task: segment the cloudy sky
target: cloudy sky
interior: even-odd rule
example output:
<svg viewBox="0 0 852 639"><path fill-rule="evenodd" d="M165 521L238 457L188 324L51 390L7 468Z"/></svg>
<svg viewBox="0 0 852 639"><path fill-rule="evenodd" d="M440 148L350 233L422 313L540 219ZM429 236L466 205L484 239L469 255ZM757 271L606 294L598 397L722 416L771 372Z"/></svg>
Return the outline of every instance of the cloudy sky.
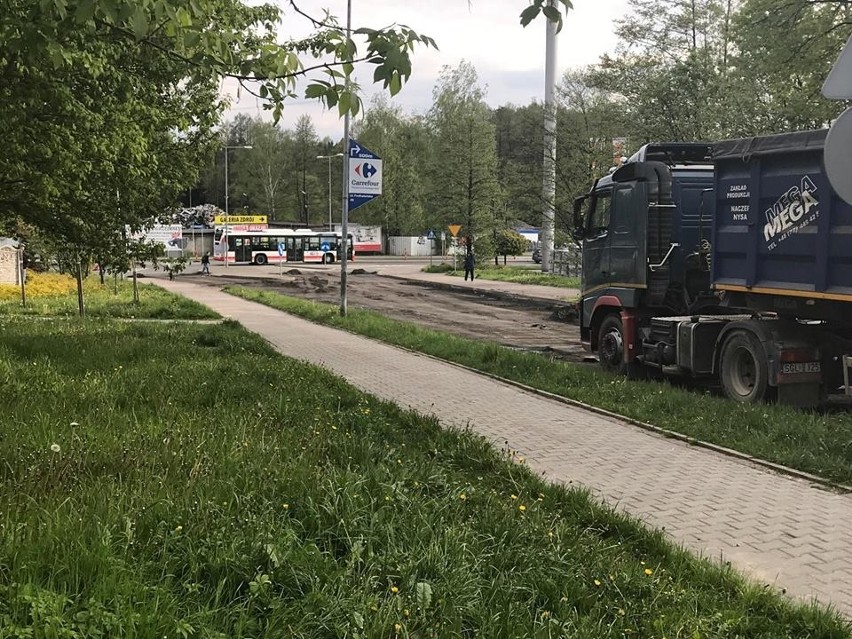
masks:
<svg viewBox="0 0 852 639"><path fill-rule="evenodd" d="M433 89L443 66L456 67L463 59L472 63L487 91L487 102L494 107L510 103L524 105L535 99L543 101L544 90L545 23L541 17L524 29L519 23L519 14L528 3L524 0L352 0L352 28L386 26L394 23L403 24L436 40L439 50L419 48L414 51L412 77L393 101L409 113L423 113L431 107ZM614 20L625 14L629 0L574 0L558 38L558 77L567 70L595 62L601 54L613 51L617 43L613 31ZM286 105L282 123L288 128L302 114L311 114L319 136L342 137L343 123L336 113L324 112L321 105L308 101L296 100ZM321 17L325 8L345 23L346 0L295 0L300 9L313 16ZM225 83L222 91L232 96L232 108L226 118L241 113L255 117L263 113L256 99L244 93L238 96L235 85ZM285 14L282 38L302 37L311 32L309 23L293 11L286 0L278 0ZM372 69L367 65L356 71L365 104L378 89L371 86Z"/></svg>

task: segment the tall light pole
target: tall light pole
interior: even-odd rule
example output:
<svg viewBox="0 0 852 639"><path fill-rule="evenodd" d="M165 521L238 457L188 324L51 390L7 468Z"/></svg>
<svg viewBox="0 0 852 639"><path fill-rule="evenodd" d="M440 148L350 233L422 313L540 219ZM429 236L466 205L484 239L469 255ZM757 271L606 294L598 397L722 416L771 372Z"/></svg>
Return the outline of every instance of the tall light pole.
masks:
<svg viewBox="0 0 852 639"><path fill-rule="evenodd" d="M328 204L329 226L329 231L333 231L332 210L331 174L331 159L344 156L343 152L331 155L321 155L317 156L317 159L328 159Z"/></svg>
<svg viewBox="0 0 852 639"><path fill-rule="evenodd" d="M226 269L228 265L229 227L229 174L228 165L229 149L252 149L252 146L248 145L225 145L223 147L225 155L225 239L227 244L223 258Z"/></svg>
<svg viewBox="0 0 852 639"><path fill-rule="evenodd" d="M557 54L557 24L546 16L545 114L544 125L543 178L542 200L543 204L542 225L542 241L541 262L542 272L552 272L554 247L556 179L556 156L557 146L556 123L557 109L555 101ZM556 0L548 0L549 7L558 11Z"/></svg>

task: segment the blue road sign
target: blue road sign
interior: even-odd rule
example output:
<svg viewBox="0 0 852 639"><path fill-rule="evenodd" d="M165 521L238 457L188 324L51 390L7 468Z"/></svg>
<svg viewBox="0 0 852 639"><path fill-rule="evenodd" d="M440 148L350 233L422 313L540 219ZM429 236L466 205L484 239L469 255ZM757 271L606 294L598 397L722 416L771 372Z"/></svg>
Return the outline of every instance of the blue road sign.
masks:
<svg viewBox="0 0 852 639"><path fill-rule="evenodd" d="M430 229L427 233L426 236L429 240L433 240L435 239L435 235L434 231Z"/></svg>
<svg viewBox="0 0 852 639"><path fill-rule="evenodd" d="M277 248L279 256L283 256L285 251L284 244L280 241L277 246Z"/></svg>
<svg viewBox="0 0 852 639"><path fill-rule="evenodd" d="M361 146L356 140L350 138L348 159L349 165L348 175L349 183L349 211L370 201L382 193L382 160L374 153L365 147Z"/></svg>

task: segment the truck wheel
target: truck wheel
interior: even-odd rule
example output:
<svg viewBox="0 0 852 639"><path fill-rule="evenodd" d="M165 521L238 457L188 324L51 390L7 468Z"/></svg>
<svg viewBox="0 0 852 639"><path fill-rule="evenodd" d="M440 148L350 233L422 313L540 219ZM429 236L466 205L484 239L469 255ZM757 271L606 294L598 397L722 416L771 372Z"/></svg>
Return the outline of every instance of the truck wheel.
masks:
<svg viewBox="0 0 852 639"><path fill-rule="evenodd" d="M624 339L622 322L619 316L615 314L608 314L601 323L598 335L598 356L601 367L608 372L623 374L628 374L630 368L624 361Z"/></svg>
<svg viewBox="0 0 852 639"><path fill-rule="evenodd" d="M266 255L261 253L262 254L257 254L254 259L255 263L258 265L262 266L266 264L267 262L267 257Z"/></svg>
<svg viewBox="0 0 852 639"><path fill-rule="evenodd" d="M729 337L724 344L720 358L720 374L722 387L726 395L733 400L743 403L754 403L762 401L766 398L768 389L768 365L763 348L758 340L751 332L739 331Z"/></svg>

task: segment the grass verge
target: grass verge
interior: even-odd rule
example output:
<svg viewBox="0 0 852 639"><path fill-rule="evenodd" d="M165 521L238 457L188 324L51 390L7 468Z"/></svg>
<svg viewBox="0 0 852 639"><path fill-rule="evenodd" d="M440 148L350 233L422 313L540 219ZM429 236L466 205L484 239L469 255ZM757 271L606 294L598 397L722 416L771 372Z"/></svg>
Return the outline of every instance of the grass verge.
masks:
<svg viewBox="0 0 852 639"><path fill-rule="evenodd" d="M486 265L477 265L475 272L476 279L511 282L565 288L579 289L580 285L580 279L575 277L566 277L544 273L528 267L518 266L495 266L487 263ZM433 273L447 273L448 275L462 277L464 272L461 267L454 271L451 264L440 264L438 265L424 267L422 271Z"/></svg>
<svg viewBox="0 0 852 639"><path fill-rule="evenodd" d="M732 571L688 555L635 522L596 504L584 492L549 486L472 434L442 430L436 422L363 394L323 370L276 355L262 340L230 322L209 326L118 322L44 321L2 318L0 442L0 635L10 637L395 637L665 637L836 638L852 636L848 623L817 607L796 605L770 589L746 583Z"/></svg>
<svg viewBox="0 0 852 639"><path fill-rule="evenodd" d="M846 412L834 413L807 412L777 405L740 405L708 393L674 387L665 382L640 382L606 374L598 369L552 360L540 354L518 352L494 343L477 341L387 318L371 311L351 308L346 318L340 318L336 306L305 301L251 288L227 287L228 292L322 323L342 328L512 380L561 396L579 401L694 438L736 450L742 453L820 476L833 481L852 485L852 415Z"/></svg>
<svg viewBox="0 0 852 639"><path fill-rule="evenodd" d="M139 283L139 304L134 304L132 281L107 278L103 286L95 275L84 279L84 299L86 316L93 317L132 318L141 319L214 319L220 316L203 305L166 291L158 286ZM75 281L72 277L49 273L33 273L28 276L27 307L22 307L19 287L0 285L0 315L59 316L78 316L78 306Z"/></svg>

